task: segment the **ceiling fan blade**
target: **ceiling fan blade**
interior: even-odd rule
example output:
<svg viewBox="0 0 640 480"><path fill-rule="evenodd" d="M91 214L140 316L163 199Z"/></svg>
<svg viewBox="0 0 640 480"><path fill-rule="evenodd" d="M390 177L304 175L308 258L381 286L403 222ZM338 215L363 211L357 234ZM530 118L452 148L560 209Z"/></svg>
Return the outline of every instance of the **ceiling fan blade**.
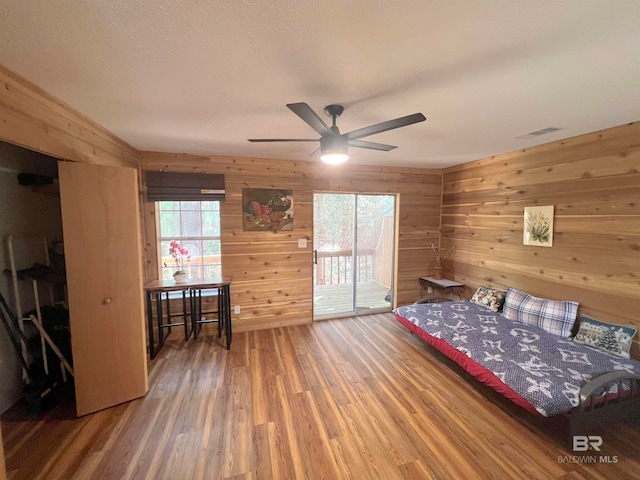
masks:
<svg viewBox="0 0 640 480"><path fill-rule="evenodd" d="M300 102L302 103L295 103L287 104L286 106L310 126L319 134L322 136L329 135L334 135L334 134L320 117L310 108L308 104Z"/></svg>
<svg viewBox="0 0 640 480"><path fill-rule="evenodd" d="M367 149L377 150L384 151L389 151L397 148L397 146L389 145L379 143L357 140L350 140L348 144L349 146Z"/></svg>
<svg viewBox="0 0 640 480"><path fill-rule="evenodd" d="M426 117L421 113L413 114L366 127L347 133L350 140L354 140L386 131L420 122L425 121Z"/></svg>
<svg viewBox="0 0 640 480"><path fill-rule="evenodd" d="M316 142L319 140L317 139L246 139L250 142Z"/></svg>

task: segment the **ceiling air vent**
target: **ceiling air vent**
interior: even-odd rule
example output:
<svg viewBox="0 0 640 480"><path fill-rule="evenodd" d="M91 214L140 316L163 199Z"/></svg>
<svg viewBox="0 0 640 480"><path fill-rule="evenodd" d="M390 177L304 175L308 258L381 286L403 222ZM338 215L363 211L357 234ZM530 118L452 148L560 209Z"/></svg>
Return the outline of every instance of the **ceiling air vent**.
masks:
<svg viewBox="0 0 640 480"><path fill-rule="evenodd" d="M561 128L553 127L548 127L543 129L532 132L515 137L518 139L529 139L537 137L546 134L554 132L555 132L562 129Z"/></svg>

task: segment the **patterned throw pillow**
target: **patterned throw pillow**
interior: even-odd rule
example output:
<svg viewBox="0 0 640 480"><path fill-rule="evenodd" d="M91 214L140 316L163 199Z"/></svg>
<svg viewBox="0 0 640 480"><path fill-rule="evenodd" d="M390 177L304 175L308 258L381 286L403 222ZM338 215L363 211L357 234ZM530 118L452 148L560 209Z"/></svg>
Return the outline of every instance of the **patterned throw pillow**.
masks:
<svg viewBox="0 0 640 480"><path fill-rule="evenodd" d="M495 312L499 312L502 310L505 299L506 292L501 290L496 289L485 286L480 286L473 295L470 301L486 307Z"/></svg>
<svg viewBox="0 0 640 480"><path fill-rule="evenodd" d="M571 301L556 301L538 298L512 288L508 288L503 309L503 315L508 319L519 322L536 326L544 330L549 333L563 337L569 337L577 316L578 303Z"/></svg>
<svg viewBox="0 0 640 480"><path fill-rule="evenodd" d="M580 325L579 330L574 339L574 342L584 344L611 354L625 358L630 358L630 350L633 336L637 333L636 327L629 325L625 325L611 324L590 318L586 316L580 316Z"/></svg>

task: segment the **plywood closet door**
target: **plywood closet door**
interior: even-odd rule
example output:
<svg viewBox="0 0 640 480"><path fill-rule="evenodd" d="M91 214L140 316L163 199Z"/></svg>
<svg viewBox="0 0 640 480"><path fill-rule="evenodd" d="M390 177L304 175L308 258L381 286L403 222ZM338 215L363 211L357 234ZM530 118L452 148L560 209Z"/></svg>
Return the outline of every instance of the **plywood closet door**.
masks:
<svg viewBox="0 0 640 480"><path fill-rule="evenodd" d="M143 298L137 172L133 168L103 166L66 162L59 162L60 189L74 369L77 413L83 415L143 396L148 390Z"/></svg>

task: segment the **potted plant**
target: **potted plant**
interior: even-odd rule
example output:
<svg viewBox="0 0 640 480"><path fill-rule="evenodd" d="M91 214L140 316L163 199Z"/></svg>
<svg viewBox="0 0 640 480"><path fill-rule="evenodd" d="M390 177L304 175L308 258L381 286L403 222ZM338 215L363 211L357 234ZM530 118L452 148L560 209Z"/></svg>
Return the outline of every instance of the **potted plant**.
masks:
<svg viewBox="0 0 640 480"><path fill-rule="evenodd" d="M187 281L187 272L184 268L184 261L189 262L191 258L189 252L185 247L181 246L179 242L175 240L172 240L169 245L169 253L174 260L178 269L173 275L173 277L176 283L181 283Z"/></svg>

